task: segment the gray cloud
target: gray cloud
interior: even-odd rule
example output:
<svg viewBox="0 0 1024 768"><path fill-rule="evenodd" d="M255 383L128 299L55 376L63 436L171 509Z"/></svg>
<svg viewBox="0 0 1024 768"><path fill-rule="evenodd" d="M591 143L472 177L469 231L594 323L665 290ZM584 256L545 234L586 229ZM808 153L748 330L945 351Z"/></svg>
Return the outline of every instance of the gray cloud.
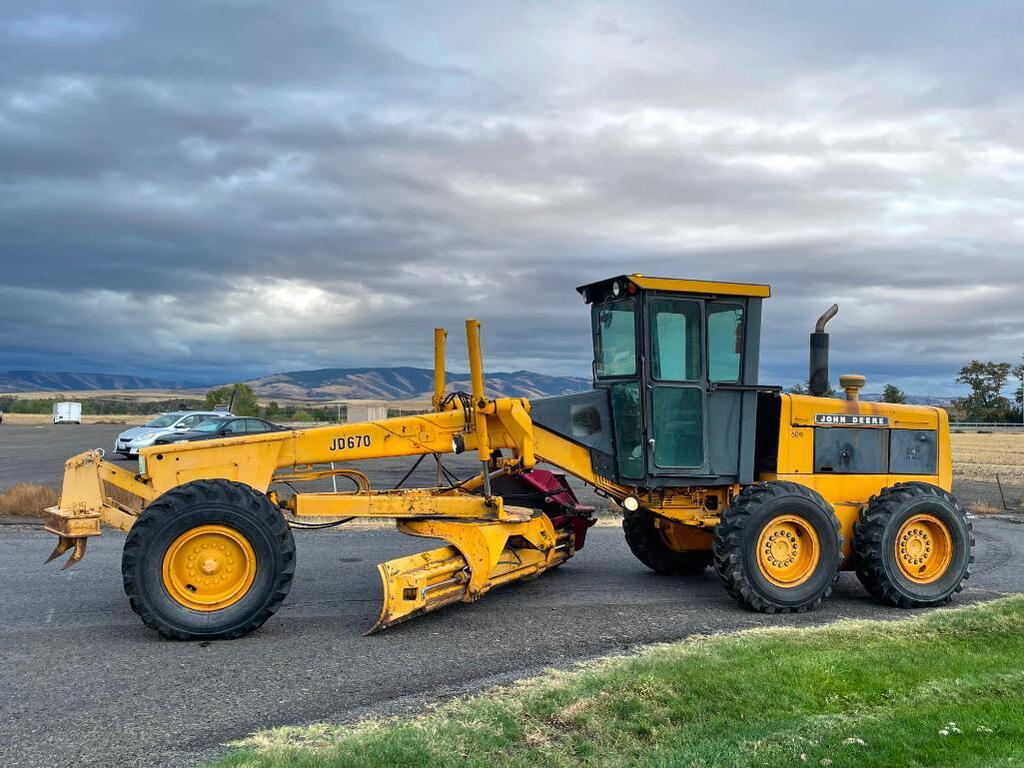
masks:
<svg viewBox="0 0 1024 768"><path fill-rule="evenodd" d="M426 364L432 326L446 323L457 343L463 317L483 319L489 365L587 375L590 325L573 286L623 271L769 282L776 288L766 314L763 379L789 383L804 377L806 332L822 307L837 299L844 310L834 325L836 365L927 393L951 392L953 371L971 357L1010 359L1023 354L1024 101L1019 90L1021 17L1015 3L758 4L588 3L345 4L205 3L203 4L37 3L0 24L0 368L128 371L182 379L216 379L323 365Z"/></svg>

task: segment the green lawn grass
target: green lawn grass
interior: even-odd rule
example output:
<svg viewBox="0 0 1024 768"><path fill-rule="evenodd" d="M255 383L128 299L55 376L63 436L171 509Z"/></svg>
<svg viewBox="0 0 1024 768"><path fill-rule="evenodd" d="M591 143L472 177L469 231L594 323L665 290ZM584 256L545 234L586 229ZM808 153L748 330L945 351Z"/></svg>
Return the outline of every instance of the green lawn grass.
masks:
<svg viewBox="0 0 1024 768"><path fill-rule="evenodd" d="M529 681L449 703L415 718L369 721L350 726L318 726L279 729L254 736L217 766L273 768L339 768L345 766L398 766L440 768L447 766L636 766L664 768L680 766L998 766L1024 763L1024 598L1017 597L977 606L932 612L901 622L842 622L823 628L762 630L655 647L634 656L607 659L570 672L552 672Z"/></svg>

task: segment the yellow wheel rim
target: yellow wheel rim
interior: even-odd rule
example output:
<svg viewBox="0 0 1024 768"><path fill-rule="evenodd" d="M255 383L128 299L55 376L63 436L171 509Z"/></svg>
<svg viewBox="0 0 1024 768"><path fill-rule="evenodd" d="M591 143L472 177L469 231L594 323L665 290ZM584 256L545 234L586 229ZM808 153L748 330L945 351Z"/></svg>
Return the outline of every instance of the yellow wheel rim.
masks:
<svg viewBox="0 0 1024 768"><path fill-rule="evenodd" d="M936 581L946 573L952 559L953 545L950 529L942 520L932 514L919 514L908 519L899 530L895 543L895 553L896 561L902 574L911 581L920 584L927 584Z"/></svg>
<svg viewBox="0 0 1024 768"><path fill-rule="evenodd" d="M800 586L810 578L820 561L821 549L818 535L808 521L796 515L785 514L772 519L761 532L757 546L757 561L760 572L768 581L777 586L787 588Z"/></svg>
<svg viewBox="0 0 1024 768"><path fill-rule="evenodd" d="M255 579L257 565L254 551L248 540L239 532L224 525L203 525L189 530L177 537L168 549L164 557L162 570L164 586L175 601L190 609L209 612L228 607L243 598Z"/></svg>

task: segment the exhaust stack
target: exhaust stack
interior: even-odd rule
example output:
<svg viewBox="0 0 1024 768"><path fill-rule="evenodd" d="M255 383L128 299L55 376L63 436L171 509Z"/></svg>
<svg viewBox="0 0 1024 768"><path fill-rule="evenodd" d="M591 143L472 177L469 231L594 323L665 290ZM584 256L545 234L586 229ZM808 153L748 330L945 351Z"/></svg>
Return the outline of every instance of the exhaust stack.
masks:
<svg viewBox="0 0 1024 768"><path fill-rule="evenodd" d="M810 336L809 381L809 393L813 396L821 397L827 394L829 387L829 335L825 329L828 322L835 317L839 310L838 305L834 304L821 315L816 323L815 330Z"/></svg>

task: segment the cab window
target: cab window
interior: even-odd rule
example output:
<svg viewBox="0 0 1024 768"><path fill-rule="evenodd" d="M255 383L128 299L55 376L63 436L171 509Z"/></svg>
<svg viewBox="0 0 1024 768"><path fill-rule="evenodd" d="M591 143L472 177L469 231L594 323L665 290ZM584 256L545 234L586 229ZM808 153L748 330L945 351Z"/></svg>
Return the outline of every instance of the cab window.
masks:
<svg viewBox="0 0 1024 768"><path fill-rule="evenodd" d="M704 444L703 401L701 388L689 386L657 386L653 389L654 463L660 468L689 468L700 467L704 462Z"/></svg>
<svg viewBox="0 0 1024 768"><path fill-rule="evenodd" d="M741 377L743 344L743 307L735 304L711 303L708 307L708 377L711 382L738 383Z"/></svg>
<svg viewBox="0 0 1024 768"><path fill-rule="evenodd" d="M700 306L696 302L671 299L655 299L650 302L651 330L651 365L653 377L661 381L692 381L700 378L701 356Z"/></svg>
<svg viewBox="0 0 1024 768"><path fill-rule="evenodd" d="M625 479L641 479L644 474L644 463L641 410L640 405L640 389L637 381L616 383L611 386L611 401L615 431L615 437L618 466L620 476Z"/></svg>
<svg viewBox="0 0 1024 768"><path fill-rule="evenodd" d="M636 376L636 342L635 301L631 298L595 306L592 312L592 320L595 356L595 375L601 378Z"/></svg>

